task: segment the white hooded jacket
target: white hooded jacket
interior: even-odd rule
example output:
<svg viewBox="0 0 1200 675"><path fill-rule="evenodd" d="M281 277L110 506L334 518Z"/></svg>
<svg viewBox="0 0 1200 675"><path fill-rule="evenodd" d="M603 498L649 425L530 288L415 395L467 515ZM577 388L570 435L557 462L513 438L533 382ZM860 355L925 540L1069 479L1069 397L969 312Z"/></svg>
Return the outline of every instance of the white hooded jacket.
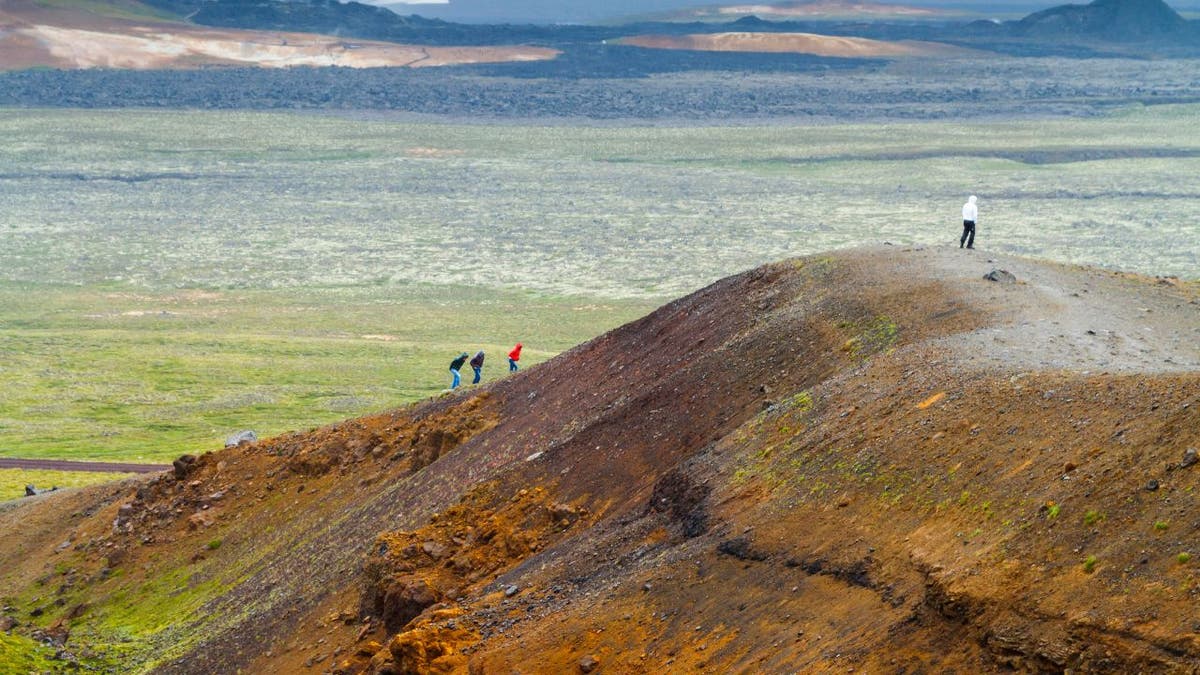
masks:
<svg viewBox="0 0 1200 675"><path fill-rule="evenodd" d="M972 195L962 207L962 215L964 221L968 221L975 222L978 214L976 203L977 197Z"/></svg>

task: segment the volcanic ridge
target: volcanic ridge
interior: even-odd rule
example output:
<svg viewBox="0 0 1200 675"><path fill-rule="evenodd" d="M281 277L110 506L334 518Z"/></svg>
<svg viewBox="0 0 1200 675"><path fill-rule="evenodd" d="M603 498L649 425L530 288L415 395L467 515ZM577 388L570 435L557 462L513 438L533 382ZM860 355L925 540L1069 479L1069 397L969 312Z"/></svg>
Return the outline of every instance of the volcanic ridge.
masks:
<svg viewBox="0 0 1200 675"><path fill-rule="evenodd" d="M28 499L0 507L0 595L8 644L25 644L28 658L117 672L209 673L810 672L997 672L1020 671L1189 672L1200 657L1197 488L1200 484L1200 302L1195 284L953 249L885 246L784 261L730 277L541 364L488 386L452 392L403 409L181 459L170 473Z"/></svg>

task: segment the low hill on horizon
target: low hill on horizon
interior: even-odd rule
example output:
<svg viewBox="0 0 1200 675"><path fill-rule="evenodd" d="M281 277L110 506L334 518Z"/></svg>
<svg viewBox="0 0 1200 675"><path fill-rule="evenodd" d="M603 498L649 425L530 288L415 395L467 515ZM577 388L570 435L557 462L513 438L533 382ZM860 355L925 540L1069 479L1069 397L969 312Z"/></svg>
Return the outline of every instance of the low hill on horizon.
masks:
<svg viewBox="0 0 1200 675"><path fill-rule="evenodd" d="M1183 671L1200 657L1193 605L1200 586L1196 491L1200 486L1200 290L1194 284L948 248L883 246L784 261L729 277L513 377L405 408L179 460L171 474L29 499L0 507L0 595L5 601L5 665L47 669L71 660L127 672L199 673L604 672L849 670L870 672L1056 670Z"/></svg>
<svg viewBox="0 0 1200 675"><path fill-rule="evenodd" d="M1119 41L1151 40L1165 36L1174 37L1190 35L1200 37L1192 25L1162 0L1096 0L1086 5L1066 4L1034 13L1015 23L1015 33L1022 36L1047 37L1077 36Z"/></svg>
<svg viewBox="0 0 1200 675"><path fill-rule="evenodd" d="M1152 52L1194 54L1200 44L1200 22L1187 20L1162 0L1095 0L1088 4L1063 4L1032 13L1017 21L975 21L962 29L967 38L1004 39L1013 38L1035 43L1110 45L1124 49L1137 45Z"/></svg>
<svg viewBox="0 0 1200 675"><path fill-rule="evenodd" d="M725 33L694 34L674 36L664 35L639 35L622 38L613 42L617 44L657 49L730 52L787 53L807 54L828 57L857 58L953 57L978 55L982 52L942 43L906 40L890 41L851 37L821 35L809 33L747 32L729 32Z"/></svg>

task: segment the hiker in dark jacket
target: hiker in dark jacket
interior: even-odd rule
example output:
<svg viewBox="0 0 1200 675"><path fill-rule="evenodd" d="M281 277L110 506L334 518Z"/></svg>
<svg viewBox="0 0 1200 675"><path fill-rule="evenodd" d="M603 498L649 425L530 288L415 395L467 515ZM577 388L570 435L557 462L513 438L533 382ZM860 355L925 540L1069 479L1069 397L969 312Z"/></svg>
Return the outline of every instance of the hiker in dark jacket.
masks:
<svg viewBox="0 0 1200 675"><path fill-rule="evenodd" d="M482 368L484 363L484 351L480 350L470 359L470 364L474 371L474 379L472 384L478 384L481 379Z"/></svg>
<svg viewBox="0 0 1200 675"><path fill-rule="evenodd" d="M450 371L452 375L452 382L451 389L457 388L460 384L461 381L460 370L465 362L467 361L468 355L465 351L450 363Z"/></svg>

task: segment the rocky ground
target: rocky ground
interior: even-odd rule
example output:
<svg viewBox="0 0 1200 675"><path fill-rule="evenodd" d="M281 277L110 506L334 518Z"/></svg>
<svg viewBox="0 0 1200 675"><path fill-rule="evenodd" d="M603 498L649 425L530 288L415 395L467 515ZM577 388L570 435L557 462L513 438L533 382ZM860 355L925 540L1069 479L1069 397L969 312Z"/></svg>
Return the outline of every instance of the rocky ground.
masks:
<svg viewBox="0 0 1200 675"><path fill-rule="evenodd" d="M168 474L37 498L0 512L0 592L10 630L54 644L62 660L115 671L410 673L455 672L1000 672L1005 671L1194 672L1199 655L1196 486L1200 485L1200 307L1195 284L951 249L883 247L780 262L727 279L512 378L389 413L183 459Z"/></svg>
<svg viewBox="0 0 1200 675"><path fill-rule="evenodd" d="M563 47L564 54L552 60L448 68L290 69L237 68L161 71L80 70L0 72L0 105L27 107L370 110L494 120L573 119L727 123L819 121L946 119L1005 119L1015 117L1096 116L1134 105L1200 102L1195 60L1079 59L1047 58L929 59L919 64L787 54L650 50L616 45Z"/></svg>

